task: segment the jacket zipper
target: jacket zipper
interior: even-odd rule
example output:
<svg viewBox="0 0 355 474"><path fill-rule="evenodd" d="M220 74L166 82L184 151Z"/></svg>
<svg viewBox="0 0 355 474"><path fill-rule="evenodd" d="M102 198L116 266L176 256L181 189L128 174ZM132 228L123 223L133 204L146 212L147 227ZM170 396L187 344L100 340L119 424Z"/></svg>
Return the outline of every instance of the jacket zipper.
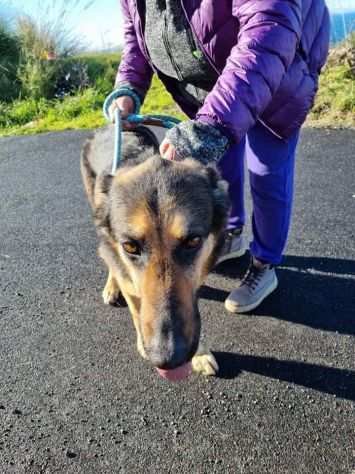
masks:
<svg viewBox="0 0 355 474"><path fill-rule="evenodd" d="M162 33L162 37L165 48L170 60L173 67L177 75L180 82L183 81L183 78L180 70L171 52L170 46L168 38L167 25L167 20L166 11L164 14L164 29Z"/></svg>
<svg viewBox="0 0 355 474"><path fill-rule="evenodd" d="M283 137L278 134L265 123L262 119L258 118L257 121L261 123L266 129L279 139L283 141L285 140L284 137Z"/></svg>
<svg viewBox="0 0 355 474"><path fill-rule="evenodd" d="M218 76L222 75L221 74L221 70L220 72L210 57L207 53L196 32L193 26L188 17L186 9L183 0L181 0L181 6L185 16L187 23L188 21L189 26L194 34L195 39L197 42L199 47L204 54L204 55L211 66L214 69Z"/></svg>

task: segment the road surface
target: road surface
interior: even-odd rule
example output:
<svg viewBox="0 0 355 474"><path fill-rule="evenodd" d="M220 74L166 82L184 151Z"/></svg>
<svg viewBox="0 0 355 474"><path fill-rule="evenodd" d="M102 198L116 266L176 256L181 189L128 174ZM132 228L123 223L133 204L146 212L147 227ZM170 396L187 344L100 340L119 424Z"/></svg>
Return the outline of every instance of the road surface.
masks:
<svg viewBox="0 0 355 474"><path fill-rule="evenodd" d="M355 474L355 131L307 130L303 132L299 151L293 224L284 262L278 271L280 282L279 290L250 315L231 315L224 310L223 301L247 263L247 258L221 266L210 276L201 292L200 304L204 327L221 368L220 377L207 379L195 376L176 386L165 381L136 353L134 331L127 309L107 307L101 302L101 291L105 281L105 271L96 254L96 239L89 208L83 193L79 169L79 151L89 131L73 131L35 136L0 139L0 473L93 473L153 473L283 473Z"/></svg>

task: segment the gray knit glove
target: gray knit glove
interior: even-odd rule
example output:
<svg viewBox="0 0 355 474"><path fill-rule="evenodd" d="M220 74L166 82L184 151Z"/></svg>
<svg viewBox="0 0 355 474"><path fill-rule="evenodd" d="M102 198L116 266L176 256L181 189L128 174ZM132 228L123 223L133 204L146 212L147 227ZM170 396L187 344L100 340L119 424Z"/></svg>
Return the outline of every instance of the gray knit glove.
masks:
<svg viewBox="0 0 355 474"><path fill-rule="evenodd" d="M224 154L230 145L229 139L217 128L212 125L198 121L189 120L182 122L167 132L166 138L169 143L175 147L176 152L175 159L180 160L190 157L195 159L204 165L216 163Z"/></svg>

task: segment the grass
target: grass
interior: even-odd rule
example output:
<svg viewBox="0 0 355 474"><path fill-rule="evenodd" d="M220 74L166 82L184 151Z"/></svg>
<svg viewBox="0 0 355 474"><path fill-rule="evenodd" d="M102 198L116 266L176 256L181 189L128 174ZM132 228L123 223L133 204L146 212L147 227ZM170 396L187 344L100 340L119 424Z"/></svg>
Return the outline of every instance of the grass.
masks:
<svg viewBox="0 0 355 474"><path fill-rule="evenodd" d="M26 135L49 131L86 128L94 128L102 126L106 123L102 113L102 105L106 94L92 87L72 97L66 97L63 101L48 100L42 99L38 101L31 99L20 101L15 101L12 105L0 104L0 136ZM142 109L142 113L170 114L180 118L184 117L174 104L170 96L165 90L158 79L155 77Z"/></svg>
<svg viewBox="0 0 355 474"><path fill-rule="evenodd" d="M351 75L348 67L344 65L338 66L330 66L326 68L320 79L320 86L316 101L311 113L307 121L308 126L325 127L355 127L355 78Z"/></svg>
<svg viewBox="0 0 355 474"><path fill-rule="evenodd" d="M34 99L16 100L11 103L0 102L0 136L31 134L49 131L85 128L95 128L104 125L105 121L102 114L102 104L106 95L111 91L119 60L119 54L87 54L68 59L68 61L78 61L87 65L90 87L78 92L73 96L66 97L62 100ZM307 125L323 127L355 127L355 78L352 74L350 66L346 64L329 64L320 78L320 88L315 105L307 121ZM179 110L158 79L154 77L153 82L142 109L142 113L158 113L173 115L183 119L184 115Z"/></svg>
<svg viewBox="0 0 355 474"><path fill-rule="evenodd" d="M186 117L175 104L172 99L170 95L158 79L155 76L153 79L152 85L147 96L143 105L142 113L147 114L163 114L172 115L178 118L182 119Z"/></svg>

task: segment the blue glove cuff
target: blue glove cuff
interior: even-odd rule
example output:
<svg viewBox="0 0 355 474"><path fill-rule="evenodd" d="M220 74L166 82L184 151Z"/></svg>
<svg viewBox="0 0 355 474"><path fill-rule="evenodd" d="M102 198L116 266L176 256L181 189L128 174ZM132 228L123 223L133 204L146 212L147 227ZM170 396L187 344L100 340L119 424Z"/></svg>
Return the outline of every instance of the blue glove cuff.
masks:
<svg viewBox="0 0 355 474"><path fill-rule="evenodd" d="M133 113L138 115L141 105L141 101L137 93L133 89L126 87L120 87L108 95L105 100L103 106L103 113L106 119L110 122L109 108L114 100L116 100L118 97L127 96L131 97L133 99L135 108Z"/></svg>

